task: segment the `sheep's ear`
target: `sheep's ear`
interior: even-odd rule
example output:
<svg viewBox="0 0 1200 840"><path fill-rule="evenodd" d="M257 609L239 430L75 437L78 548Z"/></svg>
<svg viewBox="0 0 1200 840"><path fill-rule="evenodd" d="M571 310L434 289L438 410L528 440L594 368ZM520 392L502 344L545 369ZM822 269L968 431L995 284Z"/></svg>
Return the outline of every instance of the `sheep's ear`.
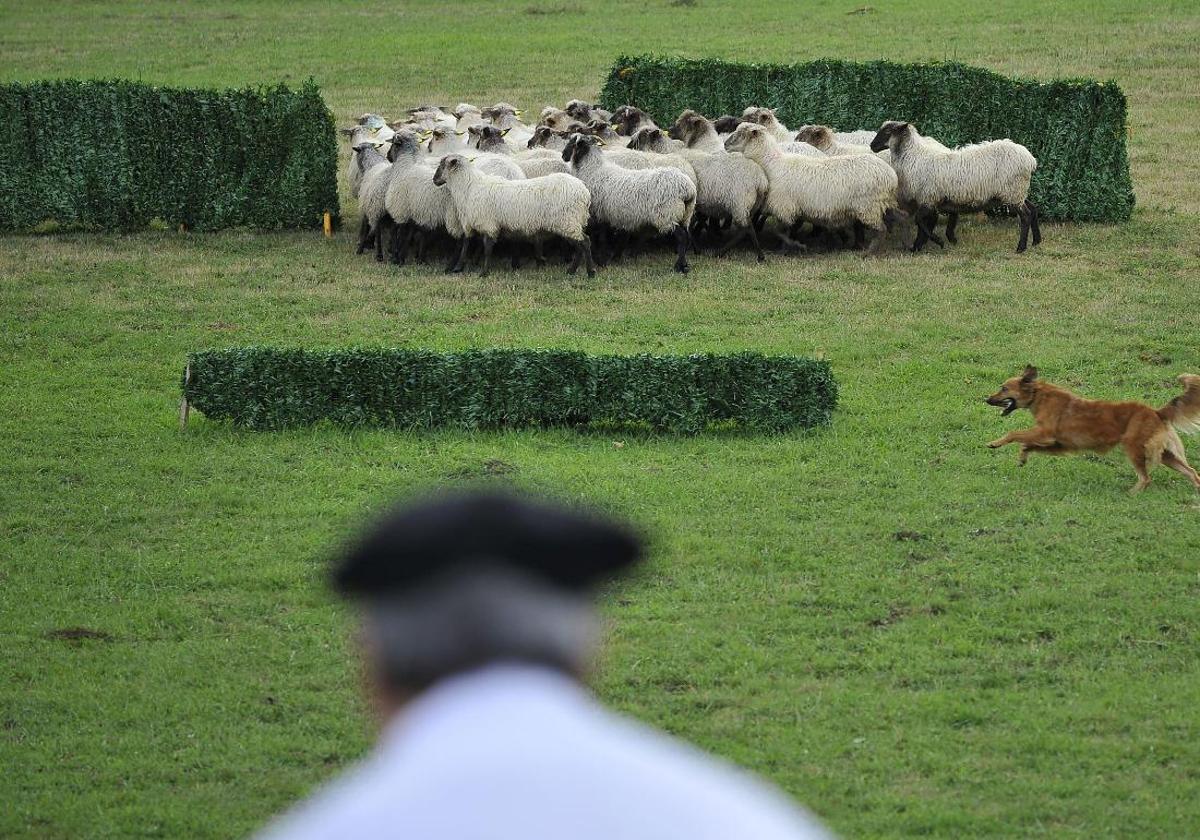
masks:
<svg viewBox="0 0 1200 840"><path fill-rule="evenodd" d="M511 129L511 127L508 127L499 132L501 136L507 135ZM517 112L518 114L521 112Z"/></svg>
<svg viewBox="0 0 1200 840"><path fill-rule="evenodd" d="M596 143L601 146L605 146L607 144L602 139L597 137L596 139Z"/></svg>
<svg viewBox="0 0 1200 840"><path fill-rule="evenodd" d="M461 136L467 133L465 130L455 130L454 132L456 136Z"/></svg>
<svg viewBox="0 0 1200 840"><path fill-rule="evenodd" d="M1021 379L1022 383L1030 383L1037 379L1038 375L1038 371L1037 368L1031 365L1027 365Z"/></svg>

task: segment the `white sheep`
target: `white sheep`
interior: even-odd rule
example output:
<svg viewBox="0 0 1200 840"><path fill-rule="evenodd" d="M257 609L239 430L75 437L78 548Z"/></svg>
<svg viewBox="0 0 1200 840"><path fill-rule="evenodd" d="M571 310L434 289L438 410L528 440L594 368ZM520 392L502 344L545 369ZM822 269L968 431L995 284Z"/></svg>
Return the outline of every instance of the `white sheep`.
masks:
<svg viewBox="0 0 1200 840"><path fill-rule="evenodd" d="M533 136L533 129L519 120L522 111L509 103L499 102L481 112L485 122L497 128L509 131L510 140L515 144L524 145Z"/></svg>
<svg viewBox="0 0 1200 840"><path fill-rule="evenodd" d="M595 105L574 98L568 102L565 108L565 113L582 124L587 124L593 120L610 121L613 116L612 112L599 108Z"/></svg>
<svg viewBox="0 0 1200 840"><path fill-rule="evenodd" d="M697 194L694 182L681 172L671 168L654 168L643 170L630 170L609 162L594 137L574 134L562 156L571 163L573 172L586 185L592 196L592 218L616 231L635 233L647 228L663 234L674 231L678 256L673 268L680 273L688 273L687 251L690 245L689 227L694 212Z"/></svg>
<svg viewBox="0 0 1200 840"><path fill-rule="evenodd" d="M467 130L470 126L480 124L484 122L481 109L474 105L464 102L457 105L452 109L451 113L456 119L455 129L462 131Z"/></svg>
<svg viewBox="0 0 1200 840"><path fill-rule="evenodd" d="M1041 243L1037 206L1027 199L1032 177L1037 165L1036 158L1023 146L1007 139L988 141L953 149L939 148L926 143L915 127L908 122L888 121L883 124L871 144L872 151L891 150L891 163L899 178L899 199L906 209L916 213L921 234L930 238L922 215L936 212L951 213L976 212L997 207L1015 208L1019 218L1020 230L1017 253L1026 251L1029 232L1033 230L1033 246ZM920 234L913 250L924 244ZM954 241L952 230L948 224L948 235Z"/></svg>
<svg viewBox="0 0 1200 840"><path fill-rule="evenodd" d="M650 117L640 109L631 105L622 105L613 111L610 121L612 126L618 134L629 137L642 128L651 127L658 127Z"/></svg>
<svg viewBox="0 0 1200 840"><path fill-rule="evenodd" d="M589 277L596 274L589 239L585 232L590 210L590 191L577 179L569 175L553 174L533 180L511 181L482 173L463 155L450 155L442 160L433 178L434 185L447 186L465 233L459 263L464 262L470 235L482 237L484 253L481 276L488 276L493 246L499 237L508 234L530 239L539 244L542 237L553 235L561 236L575 246L575 257L568 270L572 275L584 261Z"/></svg>
<svg viewBox="0 0 1200 840"><path fill-rule="evenodd" d="M526 145L527 149L532 150L540 148L555 151L561 151L567 144L567 133L557 131L546 126L539 126L534 129L534 133Z"/></svg>
<svg viewBox="0 0 1200 840"><path fill-rule="evenodd" d="M348 137L351 153L347 163L346 174L347 180L352 197L358 198L360 191L362 177L364 173L360 165L359 157L355 147L365 143L370 143L378 148L384 144L373 140L374 133L364 125L357 125L352 128L339 130Z"/></svg>
<svg viewBox="0 0 1200 840"><path fill-rule="evenodd" d="M787 228L803 219L830 229L854 225L856 244L862 244L864 227L877 233L871 244L872 252L880 247L897 203L897 175L888 164L874 156L812 157L790 154L782 150L766 127L752 123L742 123L726 142L727 151L740 151L763 167L770 183L765 210Z"/></svg>
<svg viewBox="0 0 1200 840"><path fill-rule="evenodd" d="M423 236L443 229L455 240L463 239L463 229L449 192L432 183L436 162L424 156L416 136L410 131L399 131L393 139L388 155L393 164L385 199L385 210L398 228L393 234L391 250L392 261L403 265L412 236L418 232ZM454 258L446 270L451 270L458 260Z"/></svg>
<svg viewBox="0 0 1200 840"><path fill-rule="evenodd" d="M377 261L383 262L382 229L390 226L385 207L385 195L390 177L391 163L380 152L373 143L367 142L356 145L353 150L355 154L354 160L360 171L359 207L361 216L360 233L356 254L362 254L370 243L374 242Z"/></svg>
<svg viewBox="0 0 1200 840"><path fill-rule="evenodd" d="M679 154L692 165L697 179L697 196L696 211L711 223L728 220L735 232L717 255L726 253L747 235L751 237L759 262L765 261L754 224L766 201L769 185L765 172L758 164L742 155L723 150L707 152L685 147ZM670 141L661 129L643 128L634 135L630 146L642 150L671 154L673 147L670 143L682 143L681 139ZM705 133L695 124L702 121L709 132L715 133L706 119L692 111L685 111L672 129L684 125L689 136Z"/></svg>
<svg viewBox="0 0 1200 840"><path fill-rule="evenodd" d="M484 126L475 147L480 151L511 157L527 178L534 178L556 173L570 174L569 168L558 153L552 150L542 148L517 150L504 140L503 131L490 126Z"/></svg>

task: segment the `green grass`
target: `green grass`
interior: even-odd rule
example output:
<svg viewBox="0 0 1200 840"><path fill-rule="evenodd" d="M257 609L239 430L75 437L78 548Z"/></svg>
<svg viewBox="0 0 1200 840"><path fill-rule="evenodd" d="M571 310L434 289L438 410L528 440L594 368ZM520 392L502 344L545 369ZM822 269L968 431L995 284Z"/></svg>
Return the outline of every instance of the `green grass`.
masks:
<svg viewBox="0 0 1200 840"><path fill-rule="evenodd" d="M955 58L1013 74L1114 77L1130 96L1132 165L1140 209L1124 227L1047 225L1043 247L1016 257L1014 221L965 223L959 248L917 256L697 259L692 276L673 276L665 253L583 279L537 270L458 278L355 259L348 234L76 235L0 239L0 767L0 836L226 836L243 834L361 754L370 741L347 641L351 616L322 589L327 553L367 509L405 489L483 478L595 501L648 525L657 539L648 568L604 596L611 638L595 684L604 700L769 776L846 836L940 835L1188 836L1200 823L1200 501L1182 478L1163 469L1140 498L1124 494L1134 475L1120 455L1030 460L981 445L1029 416L1002 418L979 399L1028 362L1086 395L1167 401L1180 371L1200 372L1200 174L1190 137L1198 118L1200 13L1193 4L893 2L847 16L859 4L583 3L513 0L458 11L447 4L6 4L0 14L0 78L124 75L180 84L239 84L316 75L337 117L428 100L510 101L529 107L595 93L613 54L648 50L778 60L814 57ZM324 429L257 435L197 419L181 433L176 414L182 360L190 349L256 343L331 347L359 343L454 349L490 345L569 347L595 352L753 351L826 355L839 379L842 405L829 429L775 437L619 437L551 432L416 435ZM108 637L70 642L50 633L87 627Z"/></svg>

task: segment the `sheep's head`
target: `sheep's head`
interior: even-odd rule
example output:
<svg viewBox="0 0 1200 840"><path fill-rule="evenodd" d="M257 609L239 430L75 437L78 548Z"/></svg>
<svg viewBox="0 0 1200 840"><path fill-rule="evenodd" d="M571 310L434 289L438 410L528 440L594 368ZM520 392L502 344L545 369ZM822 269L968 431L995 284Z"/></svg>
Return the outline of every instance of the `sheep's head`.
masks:
<svg viewBox="0 0 1200 840"><path fill-rule="evenodd" d="M888 121L883 123L870 145L871 152L879 152L889 148L896 150L904 140L910 136L911 123L898 121Z"/></svg>
<svg viewBox="0 0 1200 840"><path fill-rule="evenodd" d="M730 115L723 115L714 121L714 129L720 134L732 134L737 128L742 121L740 118Z"/></svg>
<svg viewBox="0 0 1200 840"><path fill-rule="evenodd" d="M694 141L705 133L709 125L708 121L704 116L693 110L689 109L683 111L669 130L668 134L670 138L679 140L690 146Z"/></svg>
<svg viewBox="0 0 1200 840"><path fill-rule="evenodd" d="M807 143L819 149L824 150L828 149L834 141L834 132L830 127L822 125L810 125L803 125L795 134L795 141Z"/></svg>
<svg viewBox="0 0 1200 840"><path fill-rule="evenodd" d="M629 105L622 105L614 111L611 120L611 124L618 134L628 136L638 129L641 123L647 118L645 113L636 107Z"/></svg>
<svg viewBox="0 0 1200 840"><path fill-rule="evenodd" d="M579 129L579 133L591 135L607 141L615 141L618 135L610 124L601 120L592 120L586 126Z"/></svg>
<svg viewBox="0 0 1200 840"><path fill-rule="evenodd" d="M493 125L502 128L509 128L517 123L522 111L511 104L500 102L488 108L482 110L481 114L485 121L489 122Z"/></svg>
<svg viewBox="0 0 1200 840"><path fill-rule="evenodd" d="M388 160L394 162L401 154L414 155L418 154L419 142L415 134L409 130L400 130L395 133L391 139L391 144L388 151Z"/></svg>
<svg viewBox="0 0 1200 840"><path fill-rule="evenodd" d="M503 149L507 146L503 137L509 132L509 129L500 129L493 126L482 126L480 130L476 147L482 151L487 151L499 148Z"/></svg>
<svg viewBox="0 0 1200 840"><path fill-rule="evenodd" d="M592 117L593 105L577 99L573 99L566 104L565 113L570 117L584 123L588 122Z"/></svg>
<svg viewBox="0 0 1200 840"><path fill-rule="evenodd" d="M474 114L476 115L481 114L481 110L476 106L464 102L456 105L450 112L454 117L461 119L463 116Z"/></svg>
<svg viewBox="0 0 1200 840"><path fill-rule="evenodd" d="M557 131L545 126L539 126L534 130L534 134L527 143L527 147L531 149L538 148L560 149L564 147L568 133Z"/></svg>
<svg viewBox="0 0 1200 840"><path fill-rule="evenodd" d="M444 186L454 174L464 171L471 163L464 156L456 154L452 154L442 158L433 177L433 183L437 186Z"/></svg>
<svg viewBox="0 0 1200 840"><path fill-rule="evenodd" d="M570 137L563 151L562 160L576 164L583 160L591 153L592 149L603 142L598 138L574 132Z"/></svg>
<svg viewBox="0 0 1200 840"><path fill-rule="evenodd" d="M771 126L776 125L778 121L774 110L769 108L752 106L744 110L742 117L743 121L765 126Z"/></svg>
<svg viewBox="0 0 1200 840"><path fill-rule="evenodd" d="M666 135L661 129L654 127L644 127L636 131L629 143L629 149L660 152L670 151L666 143Z"/></svg>
<svg viewBox="0 0 1200 840"><path fill-rule="evenodd" d="M443 126L437 126L429 130L427 148L431 153L441 154L463 147L464 143L461 138L462 132Z"/></svg>
<svg viewBox="0 0 1200 840"><path fill-rule="evenodd" d="M767 141L768 137L766 129L760 125L748 122L740 124L736 130L724 141L725 148L729 151L744 151Z"/></svg>

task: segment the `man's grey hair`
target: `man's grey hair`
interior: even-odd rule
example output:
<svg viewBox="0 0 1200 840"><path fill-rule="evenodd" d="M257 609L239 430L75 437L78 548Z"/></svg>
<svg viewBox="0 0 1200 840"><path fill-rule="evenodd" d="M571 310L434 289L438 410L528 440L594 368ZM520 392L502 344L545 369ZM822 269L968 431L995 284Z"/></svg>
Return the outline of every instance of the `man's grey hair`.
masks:
<svg viewBox="0 0 1200 840"><path fill-rule="evenodd" d="M486 566L451 574L397 597L368 603L363 628L381 676L391 689L418 692L444 677L496 662L522 662L548 666L573 674L583 674L589 665L597 643L599 628L594 608L586 596L556 587L516 570Z"/></svg>

